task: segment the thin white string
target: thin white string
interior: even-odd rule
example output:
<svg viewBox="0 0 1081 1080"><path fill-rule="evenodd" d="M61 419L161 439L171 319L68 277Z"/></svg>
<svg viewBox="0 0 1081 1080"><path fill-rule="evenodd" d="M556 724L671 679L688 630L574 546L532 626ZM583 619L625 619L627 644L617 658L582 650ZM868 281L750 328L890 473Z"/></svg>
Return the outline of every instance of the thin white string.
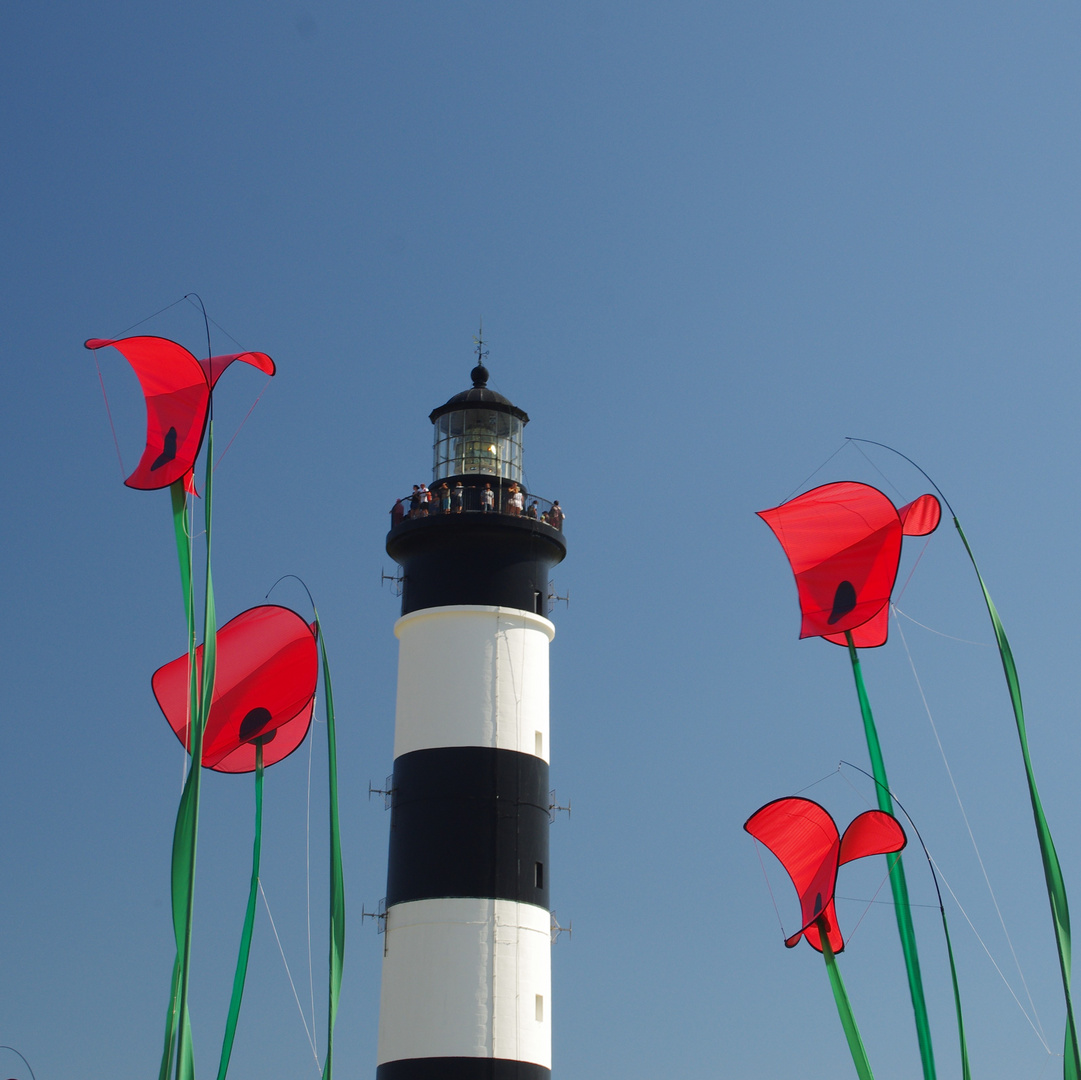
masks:
<svg viewBox="0 0 1081 1080"><path fill-rule="evenodd" d="M787 502L818 473L842 450L846 448L848 440L846 440L824 461L786 496L782 503Z"/></svg>
<svg viewBox="0 0 1081 1080"><path fill-rule="evenodd" d="M926 552L930 542L930 535L929 534L924 545L912 566L902 588L898 594L897 599L900 600L906 590L914 575L919 563Z"/></svg>
<svg viewBox="0 0 1081 1080"><path fill-rule="evenodd" d="M764 863L757 838L753 837L756 853L758 857L764 878L783 938L787 941L787 936L779 910Z"/></svg>
<svg viewBox="0 0 1081 1080"><path fill-rule="evenodd" d="M832 772L814 781L795 792L794 795L799 796L803 793L833 777L836 773L840 772L840 765Z"/></svg>
<svg viewBox="0 0 1081 1080"><path fill-rule="evenodd" d="M901 492L871 458L867 454L857 440L845 440L853 443L855 447L876 472L881 476L886 485L892 488L899 499L903 498Z"/></svg>
<svg viewBox="0 0 1081 1080"><path fill-rule="evenodd" d="M985 647L991 647L991 643L974 641L953 636L934 629L916 620L902 610L894 604L891 604L891 608L895 615L900 615L921 628L942 637L961 643Z"/></svg>
<svg viewBox="0 0 1081 1080"><path fill-rule="evenodd" d="M303 1008L300 1002L290 970L267 899L261 879L259 888L270 923L281 954L289 982L295 998L307 1038L313 1052L317 1075L321 1075L319 1061L312 1035L308 1027Z"/></svg>
<svg viewBox="0 0 1081 1080"><path fill-rule="evenodd" d="M889 863L887 871L883 877L871 898L867 903L859 918L848 935L848 941L851 942L859 927L869 911L871 906L875 903L878 896L900 858L900 853L898 852L895 859ZM834 898L836 901L836 893Z"/></svg>
<svg viewBox="0 0 1081 1080"><path fill-rule="evenodd" d="M965 918L976 938L980 943L989 959L1041 1043L1049 1054L1052 1052L1040 1028L1033 1021L991 953L947 880L938 864L931 858L939 879L946 887L961 913Z"/></svg>
<svg viewBox="0 0 1081 1080"><path fill-rule="evenodd" d="M938 732L901 625L895 614L895 621L928 719L930 723L959 808L986 884L1020 978L1040 1030L1041 1038L1043 1037L1042 1025L1012 942L980 852Z"/></svg>

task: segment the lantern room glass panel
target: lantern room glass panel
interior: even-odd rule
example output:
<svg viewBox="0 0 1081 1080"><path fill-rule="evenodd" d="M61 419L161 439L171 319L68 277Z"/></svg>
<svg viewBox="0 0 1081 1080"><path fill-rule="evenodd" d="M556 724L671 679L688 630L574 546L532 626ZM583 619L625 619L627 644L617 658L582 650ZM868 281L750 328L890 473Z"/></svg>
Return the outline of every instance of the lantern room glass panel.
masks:
<svg viewBox="0 0 1081 1080"><path fill-rule="evenodd" d="M517 417L502 411L472 408L446 413L436 419L433 464L433 479L437 481L450 477L470 474L494 476L518 483L522 483L522 421Z"/></svg>

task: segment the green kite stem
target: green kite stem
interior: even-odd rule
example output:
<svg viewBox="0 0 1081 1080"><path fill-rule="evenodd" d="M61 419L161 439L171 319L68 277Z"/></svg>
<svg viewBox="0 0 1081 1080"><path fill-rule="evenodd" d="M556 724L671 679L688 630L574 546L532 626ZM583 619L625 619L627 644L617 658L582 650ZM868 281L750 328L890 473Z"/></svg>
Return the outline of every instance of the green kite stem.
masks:
<svg viewBox="0 0 1081 1080"><path fill-rule="evenodd" d="M229 1010L218 1072L218 1080L225 1080L229 1064L242 1001L251 944L258 892L261 849L263 789L263 746L261 741L256 743L255 793L255 832L250 890L242 932Z"/></svg>
<svg viewBox="0 0 1081 1080"><path fill-rule="evenodd" d="M924 1080L935 1080L936 1074L930 1028L921 976L914 928L912 922L906 880L901 860L899 856L893 863L889 874L900 940L905 962L917 1033ZM850 632L845 633L860 706L876 789L879 808L888 813L893 814L893 806L880 745L869 701L863 681L859 657Z"/></svg>
<svg viewBox="0 0 1081 1080"><path fill-rule="evenodd" d="M1030 758L1019 680L1012 652L1002 624L958 519L954 516L953 521L978 578L995 636L1011 700L1026 773L1031 805L1036 828L1055 933L1066 1006L1066 1027L1064 1041L1064 1080L1081 1080L1081 1066L1071 992L1071 933L1066 891L1059 862L1037 788Z"/></svg>
<svg viewBox="0 0 1081 1080"><path fill-rule="evenodd" d="M187 496L184 479L180 478L170 486L171 503L181 582L187 634L189 685L189 718L196 715L198 700L195 667L195 649L196 643L194 605L192 586L193 552L187 514ZM170 995L163 1052L158 1080L167 1080L172 1070L174 1050L180 1027L179 1010L182 926L179 922L180 909L174 894L173 907L174 932L177 948L170 985ZM174 829L173 860L174 893L176 883L183 875L182 867L187 863L182 853L186 847L182 832ZM191 1060L190 1027L185 1023L186 1045L185 1055ZM186 809L183 795L181 806L178 810L178 826Z"/></svg>
<svg viewBox="0 0 1081 1080"><path fill-rule="evenodd" d="M191 766L181 799L174 836L172 870L172 890L174 930L177 941L179 962L178 1027L175 1080L193 1080L194 1073L188 1007L196 857L203 736L212 701L216 668L216 615L212 582L211 563L213 456L213 419L208 422L205 493L206 577L205 581L203 651L201 676L197 683L194 663L189 662L192 693L190 735Z"/></svg>
<svg viewBox="0 0 1081 1080"><path fill-rule="evenodd" d="M859 1080L874 1080L866 1051L855 1020L847 993L831 947L823 920L819 917L818 926L823 955L838 1011Z"/></svg>
<svg viewBox="0 0 1081 1080"><path fill-rule="evenodd" d="M333 1038L342 977L345 941L345 902L339 826L335 721L331 678L324 637L316 610L316 621L320 647L326 704L325 708L327 721L330 837L330 910L328 1030L327 1052L322 1076L323 1080L332 1080L333 1064Z"/></svg>
<svg viewBox="0 0 1081 1080"><path fill-rule="evenodd" d="M940 904L940 912L947 948L955 1001L962 1068L962 1080L971 1080L970 1066L964 1029L959 985L951 942L944 907Z"/></svg>

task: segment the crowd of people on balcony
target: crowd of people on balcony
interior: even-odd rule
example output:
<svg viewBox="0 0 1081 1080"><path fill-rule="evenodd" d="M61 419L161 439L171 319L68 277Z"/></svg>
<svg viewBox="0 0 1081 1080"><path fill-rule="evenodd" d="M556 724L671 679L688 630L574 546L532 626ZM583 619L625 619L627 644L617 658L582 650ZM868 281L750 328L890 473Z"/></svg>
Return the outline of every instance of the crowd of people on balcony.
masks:
<svg viewBox="0 0 1081 1080"><path fill-rule="evenodd" d="M539 500L535 498L530 500L525 491L516 482L495 490L488 481L482 487L472 486L467 487L459 481L452 486L445 481L433 490L424 484L415 484L407 506L404 500L398 499L391 510L392 528L407 517L413 519L440 514L459 514L466 510L471 512L498 513L542 521L561 532L565 515L557 499L546 509L541 508Z"/></svg>

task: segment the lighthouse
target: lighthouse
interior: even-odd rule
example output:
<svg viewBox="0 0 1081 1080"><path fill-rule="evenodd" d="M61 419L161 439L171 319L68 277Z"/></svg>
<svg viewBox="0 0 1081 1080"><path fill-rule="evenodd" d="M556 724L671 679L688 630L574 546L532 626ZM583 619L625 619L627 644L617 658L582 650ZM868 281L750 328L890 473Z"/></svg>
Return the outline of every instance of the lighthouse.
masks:
<svg viewBox="0 0 1081 1080"><path fill-rule="evenodd" d="M392 525L385 546L402 573L402 609L395 626L399 652L377 1080L549 1080L551 1073L551 938L549 840L549 645L556 631L548 616L550 570L566 556L561 508L524 489L521 442L528 415L490 387L481 344L471 387L430 412L435 434L431 502L415 497L406 516Z"/></svg>

